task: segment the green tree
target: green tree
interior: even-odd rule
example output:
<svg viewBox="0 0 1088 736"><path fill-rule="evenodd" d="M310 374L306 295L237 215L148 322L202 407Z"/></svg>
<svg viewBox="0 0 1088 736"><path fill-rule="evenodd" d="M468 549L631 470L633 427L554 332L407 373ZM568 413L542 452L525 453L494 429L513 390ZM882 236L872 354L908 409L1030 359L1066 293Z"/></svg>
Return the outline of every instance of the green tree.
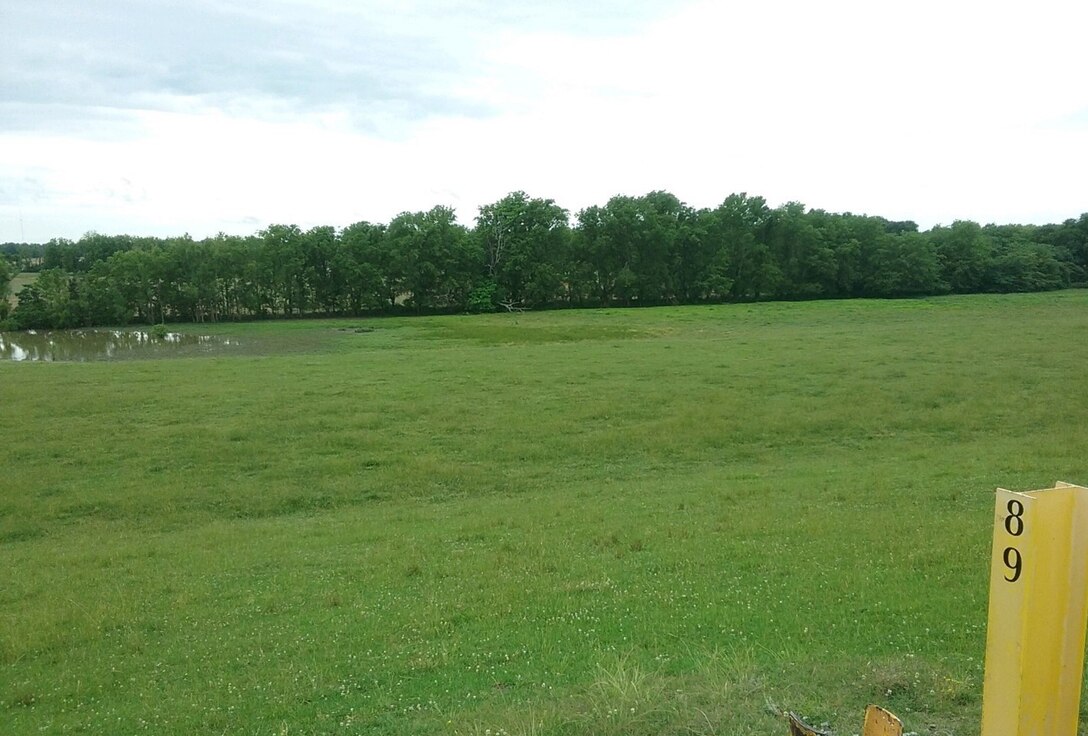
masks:
<svg viewBox="0 0 1088 736"><path fill-rule="evenodd" d="M702 233L702 227L694 211L668 192L656 191L639 197L615 196L603 207L590 207L579 213L574 246L574 281L583 293L590 294L604 306L617 299L625 304L657 304L676 300L679 293L697 288L690 264L684 265L685 256L695 263L703 260L694 252L703 246L694 242Z"/></svg>
<svg viewBox="0 0 1088 736"><path fill-rule="evenodd" d="M261 285L254 279L259 271L258 264L261 241L253 236L246 237L230 236L221 233L201 243L207 264L203 272L212 283L205 285L210 320L235 319L258 314L261 308Z"/></svg>
<svg viewBox="0 0 1088 736"><path fill-rule="evenodd" d="M609 305L616 297L616 289L619 275L629 260L624 244L616 239L608 226L608 214L604 208L594 205L579 212L577 216L578 223L572 241L572 265L569 271L569 278L578 302L593 301L603 306Z"/></svg>
<svg viewBox="0 0 1088 736"><path fill-rule="evenodd" d="M304 313L310 305L310 290L306 280L306 261L303 234L298 226L277 224L270 226L261 233L263 247L260 252L259 273L255 276L265 288L269 308L286 316Z"/></svg>
<svg viewBox="0 0 1088 736"><path fill-rule="evenodd" d="M327 226L311 228L303 236L304 276L315 305L328 315L342 310L345 299L345 286L344 273L336 267L338 260L337 256L341 245L339 238L334 228Z"/></svg>
<svg viewBox="0 0 1088 736"><path fill-rule="evenodd" d="M60 269L45 269L34 282L23 287L18 296L20 301L13 314L14 320L19 329L49 329L75 327L81 323L81 316L78 310L78 289L75 279Z"/></svg>
<svg viewBox="0 0 1088 736"><path fill-rule="evenodd" d="M624 224L631 242L631 269L635 276L635 296L640 304L656 304L677 301L678 281L683 253L690 250L691 240L694 236L695 212L669 192L655 191L630 201L634 208L623 213L628 216L633 215L633 220Z"/></svg>
<svg viewBox="0 0 1088 736"><path fill-rule="evenodd" d="M82 280L83 287L80 291L80 301L85 325L124 325L131 321L133 315L117 285L111 276L110 263L108 260L95 263L88 274Z"/></svg>
<svg viewBox="0 0 1088 736"><path fill-rule="evenodd" d="M728 252L711 235L715 226L714 212L706 209L697 211L689 209L685 218L680 224L674 246L673 280L676 299L682 303L695 303L705 301L722 301L728 297L731 285Z"/></svg>
<svg viewBox="0 0 1088 736"><path fill-rule="evenodd" d="M105 235L89 231L78 241L63 239L54 239L45 244L42 269L58 268L70 273L87 273L97 263L106 260L115 253L137 247L141 240L127 235ZM143 245L153 239L144 238Z"/></svg>
<svg viewBox="0 0 1088 736"><path fill-rule="evenodd" d="M975 293L985 289L993 247L992 241L975 221L955 221L950 228L935 227L929 231L928 236L935 246L941 269L941 278L953 293Z"/></svg>
<svg viewBox="0 0 1088 736"><path fill-rule="evenodd" d="M729 195L710 215L708 233L717 250L721 251L729 269L730 295L731 299L759 299L775 291L781 279L781 273L767 242L767 230L771 211L762 197L750 197L745 193Z"/></svg>
<svg viewBox="0 0 1088 736"><path fill-rule="evenodd" d="M344 229L340 236L341 247L338 252L335 267L342 275L349 310L356 316L365 310L391 310L395 305L399 287L394 275L394 256L385 225L359 222Z"/></svg>
<svg viewBox="0 0 1088 736"><path fill-rule="evenodd" d="M1069 280L1079 285L1088 285L1088 212L1076 219L1068 219L1058 225L1046 225L1038 229L1035 241L1047 245L1054 249L1055 257L1069 264Z"/></svg>
<svg viewBox="0 0 1088 736"><path fill-rule="evenodd" d="M0 256L0 297L5 297L9 295L10 291L10 282L13 277L13 269L7 258Z"/></svg>
<svg viewBox="0 0 1088 736"><path fill-rule="evenodd" d="M12 273L18 273L22 271L40 271L40 263L44 253L44 245L39 244L7 242L0 244L0 257L6 257L11 266Z"/></svg>
<svg viewBox="0 0 1088 736"><path fill-rule="evenodd" d="M1063 288L1069 284L1069 265L1058 259L1054 248L1021 236L1003 240L996 248L989 265L988 289L1000 292L1040 291Z"/></svg>
<svg viewBox="0 0 1088 736"><path fill-rule="evenodd" d="M495 285L493 290L485 286L484 290L492 293L493 303L537 307L553 303L559 296L563 283L562 273L568 256L570 237L568 213L552 200L530 198L524 192L518 191L510 194L497 202L479 207L475 234L484 257L488 282ZM482 303L476 303L475 308L483 307Z"/></svg>
<svg viewBox="0 0 1088 736"><path fill-rule="evenodd" d="M767 241L779 271L778 294L793 298L813 298L832 295L835 291L838 269L834 248L826 241L824 231L817 226L825 213L806 213L804 205L797 202L790 202L771 212L767 224Z"/></svg>
<svg viewBox="0 0 1088 736"><path fill-rule="evenodd" d="M9 300L10 292L10 283L13 275L11 267L6 257L0 257L0 320L5 319L9 313L10 304Z"/></svg>
<svg viewBox="0 0 1088 736"><path fill-rule="evenodd" d="M873 245L873 250L869 258L869 267L865 277L866 292L872 296L894 297L933 294L945 290L941 277L940 263L934 244L924 235L909 232L898 235L882 234Z"/></svg>
<svg viewBox="0 0 1088 736"><path fill-rule="evenodd" d="M149 250L139 249L119 252L110 257L104 264L106 275L119 300L123 303L129 319L146 325L165 320L164 279L163 256L159 248Z"/></svg>
<svg viewBox="0 0 1088 736"><path fill-rule="evenodd" d="M391 274L399 296L404 295L407 303L418 312L440 309L463 309L466 304L480 260L473 248L465 228L456 223L456 217L452 208L437 206L426 212L404 213L391 220L387 234L392 254Z"/></svg>
<svg viewBox="0 0 1088 736"><path fill-rule="evenodd" d="M214 296L214 265L202 244L196 243L188 236L166 239L161 247L154 251L157 255L157 274L160 287L161 311L160 320L202 322L211 310L208 300Z"/></svg>
<svg viewBox="0 0 1088 736"><path fill-rule="evenodd" d="M918 234L908 229L888 228L887 221L882 218L846 213L843 217L848 226L851 237L857 244L857 254L855 280L852 296L891 296L917 292L899 291L895 279L903 277L909 270L908 266L911 261L911 246L920 246L921 242L913 238ZM933 247L927 236L922 236L927 248ZM898 238L908 237L910 243L904 246Z"/></svg>
<svg viewBox="0 0 1088 736"><path fill-rule="evenodd" d="M875 242L885 231L879 219L831 213L816 209L807 215L812 227L816 229L824 250L818 269L821 291L820 295L824 297L849 297L864 293L861 282L864 269L862 261L863 248L862 241L866 240Z"/></svg>

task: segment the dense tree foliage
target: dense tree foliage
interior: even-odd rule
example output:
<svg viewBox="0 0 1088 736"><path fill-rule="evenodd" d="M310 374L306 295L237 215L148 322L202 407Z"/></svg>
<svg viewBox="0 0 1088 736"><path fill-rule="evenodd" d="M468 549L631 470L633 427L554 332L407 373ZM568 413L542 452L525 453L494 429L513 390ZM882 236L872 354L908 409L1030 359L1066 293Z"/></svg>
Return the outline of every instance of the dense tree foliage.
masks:
<svg viewBox="0 0 1088 736"><path fill-rule="evenodd" d="M10 283L12 275L12 269L7 259L2 255L0 255L0 322L6 321L10 310L10 304L8 298L10 291Z"/></svg>
<svg viewBox="0 0 1088 736"><path fill-rule="evenodd" d="M447 206L399 215L386 225L360 222L343 229L273 225L251 237L221 235L197 241L187 236L167 239L89 234L77 241L57 239L42 246L8 243L0 247L0 296L4 295L13 271L41 270L38 280L22 289L12 320L21 328L185 321L197 322L322 314L477 311L565 306L678 304L752 300L914 296L928 294L1049 290L1088 283L1088 215L1047 226L986 225L962 220L921 233L914 222L893 222L879 217L811 210L794 201L772 209L763 198L733 193L714 209L693 209L668 192L657 191L639 197L619 196L571 215L553 201L515 192L480 208L474 229L463 227Z"/></svg>
<svg viewBox="0 0 1088 736"><path fill-rule="evenodd" d="M504 304L512 306L541 307L553 303L562 298L565 281L564 270L569 261L570 230L568 213L550 200L532 199L520 191L511 194L495 203L481 207L474 235L484 259L484 280L476 288L489 297L486 302L475 304L477 308Z"/></svg>
<svg viewBox="0 0 1088 736"><path fill-rule="evenodd" d="M391 305L395 306L398 298L404 296L404 302L416 312L465 308L469 292L479 271L480 259L466 229L456 223L456 216L451 208L436 207L427 212L403 213L392 220L385 235L390 253L390 273L396 294Z"/></svg>
<svg viewBox="0 0 1088 736"><path fill-rule="evenodd" d="M15 273L35 271L41 267L45 246L41 244L36 244L7 242L0 244L0 260L7 259Z"/></svg>

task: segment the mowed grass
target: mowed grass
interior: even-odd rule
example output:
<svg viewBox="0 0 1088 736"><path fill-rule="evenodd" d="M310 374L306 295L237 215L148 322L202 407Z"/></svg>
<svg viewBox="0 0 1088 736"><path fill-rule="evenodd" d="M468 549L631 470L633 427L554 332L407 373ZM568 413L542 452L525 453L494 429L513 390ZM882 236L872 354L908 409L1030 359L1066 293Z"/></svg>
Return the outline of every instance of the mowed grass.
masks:
<svg viewBox="0 0 1088 736"><path fill-rule="evenodd" d="M1041 295L775 304L208 326L250 346L239 355L115 363L0 365L0 729L3 733L488 734L785 734L778 710L793 709L842 733L856 733L866 703L884 703L918 733L973 734L979 730L993 488L1037 489L1060 479L1088 484L1088 290Z"/></svg>

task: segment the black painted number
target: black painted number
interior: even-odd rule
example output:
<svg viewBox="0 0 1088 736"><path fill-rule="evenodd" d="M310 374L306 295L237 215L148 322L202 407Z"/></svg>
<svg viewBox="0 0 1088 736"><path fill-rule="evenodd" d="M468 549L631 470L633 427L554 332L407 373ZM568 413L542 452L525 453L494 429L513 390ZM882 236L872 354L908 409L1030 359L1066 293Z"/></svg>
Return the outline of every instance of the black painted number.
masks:
<svg viewBox="0 0 1088 736"><path fill-rule="evenodd" d="M1003 558L1005 566L1009 568L1012 577L1006 575L1005 580L1009 582L1015 582L1021 577L1023 561L1020 552L1014 547L1009 547L1004 550Z"/></svg>
<svg viewBox="0 0 1088 736"><path fill-rule="evenodd" d="M1016 499L1010 499L1007 504L1008 515L1004 518L1004 527L1008 534L1014 537L1020 536L1024 530L1024 522L1023 518L1024 508L1022 502ZM1003 562L1012 575L1005 575L1005 580L1012 583L1018 581L1021 575L1023 567L1023 559L1019 550L1015 547L1010 546L1003 551Z"/></svg>
<svg viewBox="0 0 1088 736"><path fill-rule="evenodd" d="M1023 503L1016 499L1010 499L1007 505L1008 514L1005 519L1005 528L1008 533L1013 536L1019 536L1023 533L1024 525L1022 515L1024 511Z"/></svg>

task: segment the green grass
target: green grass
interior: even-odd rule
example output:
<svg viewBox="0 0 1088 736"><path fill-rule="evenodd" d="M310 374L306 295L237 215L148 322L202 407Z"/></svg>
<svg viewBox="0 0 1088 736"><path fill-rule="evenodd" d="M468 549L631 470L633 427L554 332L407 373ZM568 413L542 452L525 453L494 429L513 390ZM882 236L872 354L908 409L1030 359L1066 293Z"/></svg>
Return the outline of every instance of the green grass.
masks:
<svg viewBox="0 0 1088 736"><path fill-rule="evenodd" d="M15 275L12 279L9 285L9 300L13 308L18 305L18 293L26 286L34 282L37 278L39 274L32 272L22 272Z"/></svg>
<svg viewBox="0 0 1088 736"><path fill-rule="evenodd" d="M979 726L993 487L1036 488L1061 480L1088 483L1088 291L1054 294L535 313L436 318L281 322L206 327L245 342L245 352L217 357L78 364L0 364L0 722L4 733L519 734L784 734L776 709L796 710L843 733L857 732L866 703L884 703L919 733L975 734Z"/></svg>

